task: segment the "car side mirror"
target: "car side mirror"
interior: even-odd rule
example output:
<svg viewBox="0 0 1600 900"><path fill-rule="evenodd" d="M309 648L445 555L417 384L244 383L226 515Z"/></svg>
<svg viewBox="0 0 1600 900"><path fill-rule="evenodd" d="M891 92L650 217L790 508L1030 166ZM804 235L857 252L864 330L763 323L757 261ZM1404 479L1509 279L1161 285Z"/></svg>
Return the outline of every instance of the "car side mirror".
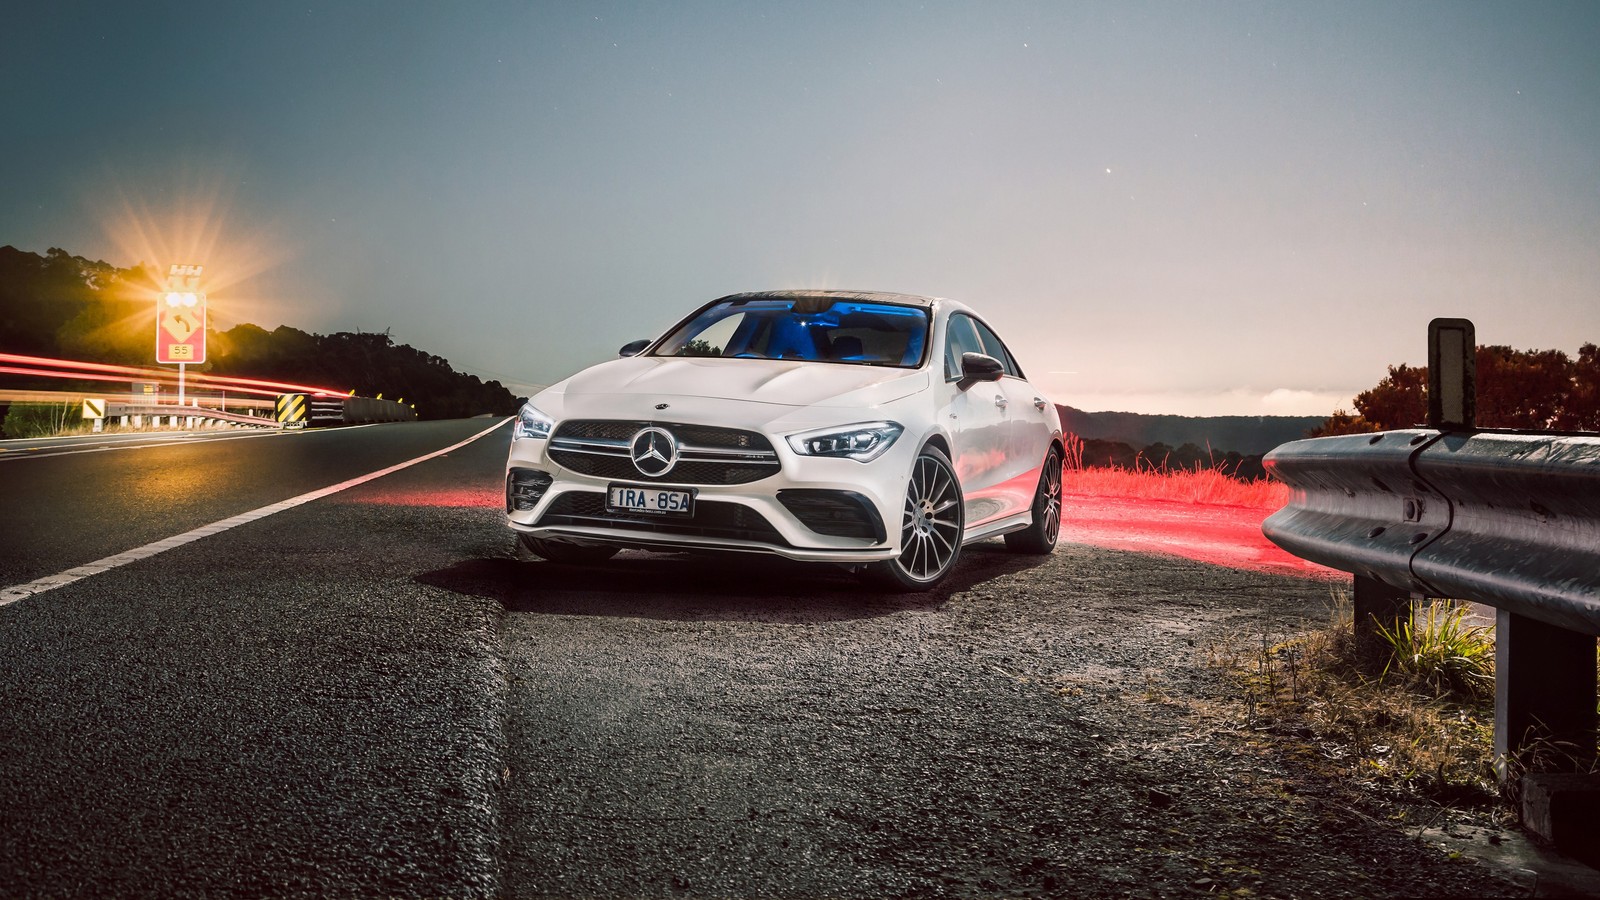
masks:
<svg viewBox="0 0 1600 900"><path fill-rule="evenodd" d="M619 356L624 357L636 356L652 343L649 339L641 339L626 344L619 349Z"/></svg>
<svg viewBox="0 0 1600 900"><path fill-rule="evenodd" d="M959 386L963 390L978 382L992 382L1000 380L1004 373L1004 366L1000 361L988 355L972 352L962 354L962 375Z"/></svg>

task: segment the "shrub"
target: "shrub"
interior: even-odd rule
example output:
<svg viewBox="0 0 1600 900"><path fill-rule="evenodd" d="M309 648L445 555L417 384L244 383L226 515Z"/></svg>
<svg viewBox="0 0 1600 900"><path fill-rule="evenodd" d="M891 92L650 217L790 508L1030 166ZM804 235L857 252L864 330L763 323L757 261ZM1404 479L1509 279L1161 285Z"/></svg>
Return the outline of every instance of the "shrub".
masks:
<svg viewBox="0 0 1600 900"><path fill-rule="evenodd" d="M77 404L66 402L53 403L24 402L11 404L0 429L7 438L26 438L52 436L67 430L69 424L76 424L80 410Z"/></svg>

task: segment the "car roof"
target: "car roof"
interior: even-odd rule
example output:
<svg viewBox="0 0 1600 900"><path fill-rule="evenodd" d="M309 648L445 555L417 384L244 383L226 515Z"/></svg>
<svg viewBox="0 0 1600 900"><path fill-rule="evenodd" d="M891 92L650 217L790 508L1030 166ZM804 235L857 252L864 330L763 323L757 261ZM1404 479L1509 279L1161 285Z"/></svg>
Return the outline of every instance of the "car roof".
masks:
<svg viewBox="0 0 1600 900"><path fill-rule="evenodd" d="M736 293L719 298L714 303L755 300L825 299L843 300L861 302L874 302L930 308L941 302L938 298L933 298L917 295L889 292L849 290L778 290Z"/></svg>

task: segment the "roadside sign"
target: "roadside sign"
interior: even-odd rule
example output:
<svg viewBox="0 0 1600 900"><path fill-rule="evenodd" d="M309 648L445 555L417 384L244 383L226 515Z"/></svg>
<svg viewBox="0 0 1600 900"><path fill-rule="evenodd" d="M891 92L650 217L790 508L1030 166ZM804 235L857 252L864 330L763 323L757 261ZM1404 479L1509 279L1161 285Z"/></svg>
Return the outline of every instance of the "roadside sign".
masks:
<svg viewBox="0 0 1600 900"><path fill-rule="evenodd" d="M306 426L307 397L303 394L283 394L276 397L275 412L275 419L282 426L286 428L302 428Z"/></svg>
<svg viewBox="0 0 1600 900"><path fill-rule="evenodd" d="M158 298L157 307L156 340L157 362L161 364L179 364L202 363L206 361L206 295L198 290L202 266L187 266L173 265L169 271L167 291Z"/></svg>
<svg viewBox="0 0 1600 900"><path fill-rule="evenodd" d="M102 399L85 399L83 402L83 419L104 419L106 412L106 400Z"/></svg>
<svg viewBox="0 0 1600 900"><path fill-rule="evenodd" d="M157 362L163 364L192 363L204 363L206 358L205 328L206 312L202 295L190 295L197 297L195 307L180 306L176 308L164 305L159 309L157 337Z"/></svg>

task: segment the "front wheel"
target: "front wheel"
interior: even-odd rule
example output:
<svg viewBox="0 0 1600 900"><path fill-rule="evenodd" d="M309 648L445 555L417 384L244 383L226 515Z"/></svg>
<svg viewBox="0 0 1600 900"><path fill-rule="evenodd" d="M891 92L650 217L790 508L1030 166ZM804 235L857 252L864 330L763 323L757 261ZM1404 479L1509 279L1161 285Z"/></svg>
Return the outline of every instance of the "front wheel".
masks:
<svg viewBox="0 0 1600 900"><path fill-rule="evenodd" d="M1008 549L1014 552L1039 555L1051 553L1056 543L1059 531L1062 506L1062 477L1063 461L1058 451L1053 446L1047 454L1036 491L1032 511L1033 521L1026 529L1006 534L1005 539Z"/></svg>
<svg viewBox="0 0 1600 900"><path fill-rule="evenodd" d="M521 535L521 540L528 550L550 562L577 565L597 564L606 561L619 552L619 548L600 545L586 545Z"/></svg>
<svg viewBox="0 0 1600 900"><path fill-rule="evenodd" d="M964 526L964 513L961 487L948 457L931 445L923 449L914 462L909 480L901 524L901 556L872 564L865 569L866 576L881 587L900 592L927 591L948 575L959 557Z"/></svg>

